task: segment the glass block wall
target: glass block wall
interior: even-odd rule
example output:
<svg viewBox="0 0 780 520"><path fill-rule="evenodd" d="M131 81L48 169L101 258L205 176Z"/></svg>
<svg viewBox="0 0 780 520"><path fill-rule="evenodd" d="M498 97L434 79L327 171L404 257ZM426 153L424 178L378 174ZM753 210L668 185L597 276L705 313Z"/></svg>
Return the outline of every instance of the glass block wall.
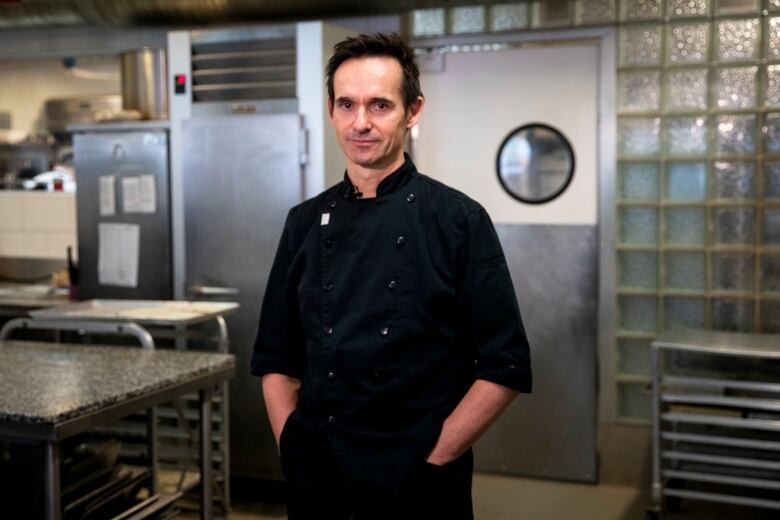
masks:
<svg viewBox="0 0 780 520"><path fill-rule="evenodd" d="M649 344L660 331L689 326L731 331L780 333L780 0L547 0L464 7L416 10L409 14L408 32L415 39L451 35L615 24L618 30L617 110L618 130L615 202L616 308L616 417L625 422L646 422L649 418ZM459 52L491 50L488 46L474 45Z"/></svg>

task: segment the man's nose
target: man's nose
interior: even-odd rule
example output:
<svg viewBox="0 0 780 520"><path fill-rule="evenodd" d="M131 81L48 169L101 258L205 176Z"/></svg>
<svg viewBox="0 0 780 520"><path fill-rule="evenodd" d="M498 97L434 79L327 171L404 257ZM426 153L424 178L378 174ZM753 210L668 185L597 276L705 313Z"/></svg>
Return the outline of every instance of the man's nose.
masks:
<svg viewBox="0 0 780 520"><path fill-rule="evenodd" d="M358 110L356 111L355 118L353 122L353 130L357 132L365 132L371 130L371 123L369 115L367 110L363 107L358 107Z"/></svg>

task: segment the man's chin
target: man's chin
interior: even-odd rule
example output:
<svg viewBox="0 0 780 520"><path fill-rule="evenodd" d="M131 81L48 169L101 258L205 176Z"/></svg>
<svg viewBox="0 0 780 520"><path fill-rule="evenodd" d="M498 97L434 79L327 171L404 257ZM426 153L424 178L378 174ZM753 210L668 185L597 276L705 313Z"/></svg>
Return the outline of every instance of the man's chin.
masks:
<svg viewBox="0 0 780 520"><path fill-rule="evenodd" d="M350 162L358 166L365 168L376 168L380 166L382 162L382 158L379 158L372 154L371 155L365 154L352 154L349 158Z"/></svg>

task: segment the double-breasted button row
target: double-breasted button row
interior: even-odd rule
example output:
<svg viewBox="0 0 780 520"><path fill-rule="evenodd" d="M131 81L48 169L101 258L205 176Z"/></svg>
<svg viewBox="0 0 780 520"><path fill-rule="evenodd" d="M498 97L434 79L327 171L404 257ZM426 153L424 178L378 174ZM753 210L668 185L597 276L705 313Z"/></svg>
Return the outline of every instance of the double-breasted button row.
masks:
<svg viewBox="0 0 780 520"><path fill-rule="evenodd" d="M327 292L333 290L334 286L335 285L331 282L326 282L328 283L323 284L323 290Z"/></svg>
<svg viewBox="0 0 780 520"><path fill-rule="evenodd" d="M396 240L396 246L400 248L404 246L407 241L404 235L399 235ZM395 280L389 281L387 286L389 290L393 291L397 289L399 283ZM379 332L382 337L385 337L389 335L390 329L387 327L382 327ZM412 192L406 198L407 202L411 203L415 200L415 196Z"/></svg>

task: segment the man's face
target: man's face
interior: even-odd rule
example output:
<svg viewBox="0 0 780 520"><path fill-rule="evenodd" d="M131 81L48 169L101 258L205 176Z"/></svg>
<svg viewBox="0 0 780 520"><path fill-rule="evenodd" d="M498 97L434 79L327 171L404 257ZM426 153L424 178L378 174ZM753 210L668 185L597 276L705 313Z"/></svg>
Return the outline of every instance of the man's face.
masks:
<svg viewBox="0 0 780 520"><path fill-rule="evenodd" d="M330 120L349 163L368 169L381 169L390 166L403 156L403 141L406 130L415 125L421 112L423 101L422 97L408 109L404 107L401 91L403 72L397 60L387 57L366 57L346 60L336 71L333 78L334 100L329 102Z"/></svg>

